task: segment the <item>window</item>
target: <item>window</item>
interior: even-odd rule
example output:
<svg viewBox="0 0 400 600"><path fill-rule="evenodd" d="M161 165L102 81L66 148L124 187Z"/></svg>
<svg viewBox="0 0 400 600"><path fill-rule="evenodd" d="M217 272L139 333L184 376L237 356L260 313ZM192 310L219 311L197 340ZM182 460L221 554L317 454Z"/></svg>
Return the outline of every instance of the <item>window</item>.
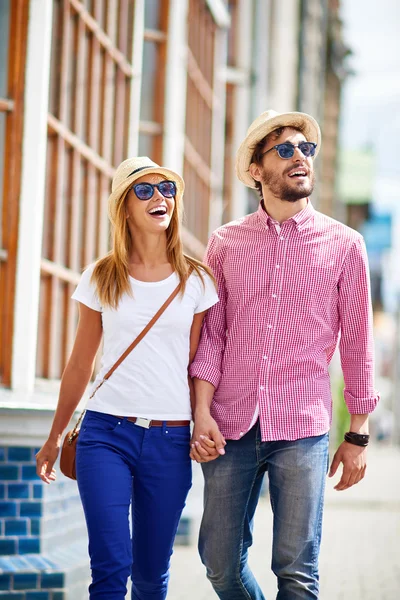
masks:
<svg viewBox="0 0 400 600"><path fill-rule="evenodd" d="M144 35L141 95L139 150L139 155L147 156L159 164L162 162L162 142L164 111L165 65L168 16L168 2L157 0L145 0L145 30Z"/></svg>
<svg viewBox="0 0 400 600"><path fill-rule="evenodd" d="M1 0L0 5L0 223L0 304L1 308L0 331L0 380L2 384L9 385L11 376L11 355L13 324L13 313L18 225L18 205L20 178L20 149L22 137L24 68L26 49L28 0Z"/></svg>
<svg viewBox="0 0 400 600"><path fill-rule="evenodd" d="M52 58L50 81L50 111L48 117L48 141L42 257L42 266L37 362L37 376L51 379L60 377L72 345L76 326L77 306L70 298L83 268L108 251L109 241L107 202L114 169L126 156L128 144L130 86L133 73L131 64L134 0L103 1L58 0L54 2L53 25Z"/></svg>
<svg viewBox="0 0 400 600"><path fill-rule="evenodd" d="M219 103L214 94L214 78L215 42L217 27L208 9L204 0L189 0L187 84L186 127L184 162L184 177L186 186L185 197L186 216L185 225L202 243L207 243L208 236L209 206L211 198L211 191L214 180L218 180L220 175L213 172L211 161L212 129L215 103Z"/></svg>

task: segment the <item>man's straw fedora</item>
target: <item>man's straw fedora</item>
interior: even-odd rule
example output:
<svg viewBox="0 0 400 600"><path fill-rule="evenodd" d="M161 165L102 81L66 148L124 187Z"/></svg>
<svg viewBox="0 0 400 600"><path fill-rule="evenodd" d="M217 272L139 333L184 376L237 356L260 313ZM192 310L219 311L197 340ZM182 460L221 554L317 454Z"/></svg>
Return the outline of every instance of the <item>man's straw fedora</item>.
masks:
<svg viewBox="0 0 400 600"><path fill-rule="evenodd" d="M305 136L308 141L317 143L315 157L318 153L321 146L321 134L319 126L316 120L311 116L305 113L298 112L278 113L273 110L268 110L255 119L248 129L246 137L237 151L235 168L237 177L248 187L255 188L255 182L249 172L249 168L254 150L257 143L274 130L280 127L288 127L299 128Z"/></svg>

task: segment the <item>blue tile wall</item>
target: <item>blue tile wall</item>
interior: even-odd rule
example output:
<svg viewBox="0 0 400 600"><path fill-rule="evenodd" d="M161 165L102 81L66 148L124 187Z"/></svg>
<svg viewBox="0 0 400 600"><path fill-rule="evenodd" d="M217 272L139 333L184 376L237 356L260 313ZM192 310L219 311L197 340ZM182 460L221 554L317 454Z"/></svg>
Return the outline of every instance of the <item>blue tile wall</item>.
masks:
<svg viewBox="0 0 400 600"><path fill-rule="evenodd" d="M11 555L16 554L17 550L17 544L16 539L9 538L8 540L7 538L5 539L0 540L0 555Z"/></svg>
<svg viewBox="0 0 400 600"><path fill-rule="evenodd" d="M42 503L38 502L34 502L30 501L32 502L21 502L20 507L20 516L23 517L38 517L42 515L42 511L43 507Z"/></svg>
<svg viewBox="0 0 400 600"><path fill-rule="evenodd" d="M39 479L38 475L36 473L36 465L32 465L30 466L25 465L23 466L22 467L22 480L28 481L30 480L34 480L38 481ZM0 477L1 479L1 474Z"/></svg>
<svg viewBox="0 0 400 600"><path fill-rule="evenodd" d="M6 519L5 522L5 529L4 536L26 536L28 532L28 519Z"/></svg>
<svg viewBox="0 0 400 600"><path fill-rule="evenodd" d="M8 450L8 462L30 462L32 455L32 449L28 447L9 447Z"/></svg>
<svg viewBox="0 0 400 600"><path fill-rule="evenodd" d="M15 481L19 479L19 469L17 465L7 465L3 464L1 465L0 466L0 480L4 481L11 480L11 481Z"/></svg>
<svg viewBox="0 0 400 600"><path fill-rule="evenodd" d="M13 575L13 586L15 590L33 590L38 588L38 581L39 577L37 573L22 573Z"/></svg>
<svg viewBox="0 0 400 600"><path fill-rule="evenodd" d="M16 503L12 502L0 501L0 517L13 517L17 516L17 510L18 506Z"/></svg>
<svg viewBox="0 0 400 600"><path fill-rule="evenodd" d="M30 487L28 483L23 483L25 484L8 484L8 499L29 498L30 494Z"/></svg>
<svg viewBox="0 0 400 600"><path fill-rule="evenodd" d="M63 533L64 522L68 536L68 521L64 516L74 511L79 502L78 488L61 477L51 487L45 487L36 474L35 455L39 449L28 447L0 447L0 600L65 600L67 596L65 588L67 569L69 578L76 567L79 574L74 582L74 590L77 582L86 590L90 573L88 561L87 575L82 570L82 559L86 554L87 541L82 537L82 555L66 548ZM61 556L65 557L68 564L62 563L56 547L53 554L43 554L42 539L48 540L48 520L56 518L56 536L60 541ZM53 510L53 505L58 508Z"/></svg>
<svg viewBox="0 0 400 600"><path fill-rule="evenodd" d="M39 483L41 484L32 484L33 496L33 498L37 499L41 499L43 496L43 490L44 486L43 483Z"/></svg>
<svg viewBox="0 0 400 600"><path fill-rule="evenodd" d="M35 457L34 449L27 447L0 447L0 507L0 557L9 555L33 553L40 553L40 525L39 520L42 514L43 504L43 486L36 474Z"/></svg>
<svg viewBox="0 0 400 600"><path fill-rule="evenodd" d="M41 580L41 588L64 588L64 573L42 573Z"/></svg>
<svg viewBox="0 0 400 600"><path fill-rule="evenodd" d="M9 574L3 574L5 575L0 574L0 590L7 590L11 589L12 580L11 579L11 575Z"/></svg>
<svg viewBox="0 0 400 600"><path fill-rule="evenodd" d="M36 536L40 535L40 519L29 519L30 523L30 534L32 535L36 535Z"/></svg>
<svg viewBox="0 0 400 600"><path fill-rule="evenodd" d="M18 538L18 553L23 554L40 553L40 540L34 537L32 538Z"/></svg>

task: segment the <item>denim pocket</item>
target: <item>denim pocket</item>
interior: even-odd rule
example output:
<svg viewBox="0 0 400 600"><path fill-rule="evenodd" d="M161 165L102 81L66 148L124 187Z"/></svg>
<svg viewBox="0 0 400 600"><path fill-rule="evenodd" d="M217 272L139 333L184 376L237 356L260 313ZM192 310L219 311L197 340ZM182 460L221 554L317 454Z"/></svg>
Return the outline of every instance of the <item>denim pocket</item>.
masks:
<svg viewBox="0 0 400 600"><path fill-rule="evenodd" d="M164 435L170 442L174 446L182 448L186 447L189 453L190 443L190 427L182 427L176 428L170 427L165 431Z"/></svg>
<svg viewBox="0 0 400 600"><path fill-rule="evenodd" d="M112 432L120 425L120 421L118 418L108 414L91 411L86 413L82 426L82 432L90 431L95 431Z"/></svg>

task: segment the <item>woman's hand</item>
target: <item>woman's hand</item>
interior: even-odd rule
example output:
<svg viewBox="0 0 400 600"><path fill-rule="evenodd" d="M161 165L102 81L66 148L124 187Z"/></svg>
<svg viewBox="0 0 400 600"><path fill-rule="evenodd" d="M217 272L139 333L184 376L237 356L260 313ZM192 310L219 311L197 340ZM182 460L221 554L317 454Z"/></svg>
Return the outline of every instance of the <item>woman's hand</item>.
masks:
<svg viewBox="0 0 400 600"><path fill-rule="evenodd" d="M196 413L194 421L194 427L191 442L191 446L190 457L197 462L208 462L214 460L220 456L225 454L225 448L226 442L219 430L217 423L211 416L208 410L203 410Z"/></svg>
<svg viewBox="0 0 400 600"><path fill-rule="evenodd" d="M36 455L36 463L37 467L36 470L37 474L42 480L44 482L48 484L56 480L56 472L53 466L57 459L60 448L60 443L49 439L46 442L41 449Z"/></svg>

